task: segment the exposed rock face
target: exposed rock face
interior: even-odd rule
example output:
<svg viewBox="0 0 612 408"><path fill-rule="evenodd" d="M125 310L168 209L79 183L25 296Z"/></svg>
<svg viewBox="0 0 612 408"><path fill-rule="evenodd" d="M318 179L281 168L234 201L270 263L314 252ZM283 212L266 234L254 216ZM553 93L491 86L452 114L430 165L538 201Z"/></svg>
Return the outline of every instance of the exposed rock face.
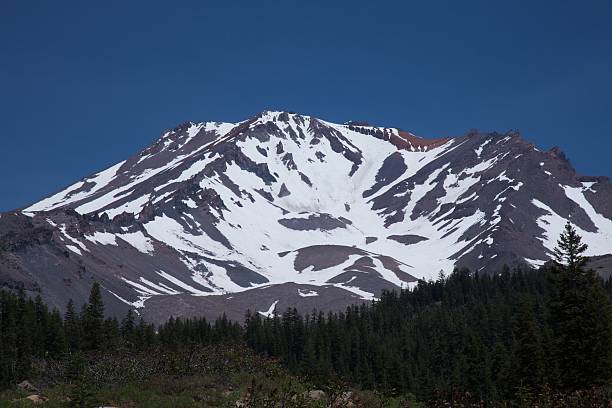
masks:
<svg viewBox="0 0 612 408"><path fill-rule="evenodd" d="M312 230L327 231L339 228L345 228L353 222L343 217L335 218L327 213L319 213L317 214L311 214L306 218L286 218L278 219L279 223L287 228L295 230Z"/></svg>
<svg viewBox="0 0 612 408"><path fill-rule="evenodd" d="M403 244L408 245L415 244L419 242L427 240L428 238L417 235L407 234L403 235L391 235L387 238L393 240L394 240Z"/></svg>
<svg viewBox="0 0 612 408"><path fill-rule="evenodd" d="M597 256L590 258L586 266L586 267L594 270L599 275L604 279L608 279L612 277L612 255L604 255L602 256Z"/></svg>
<svg viewBox="0 0 612 408"><path fill-rule="evenodd" d="M288 112L266 112L240 123L185 123L166 133L143 152L79 182L27 208L0 215L0 285L39 293L53 306L63 308L70 297L78 303L85 301L93 281L101 282L108 311L119 315L132 308L157 323L173 315L214 317L223 312L240 320L247 308L268 315L289 306L332 309L376 298L381 290L411 286L420 278L431 278L460 266L483 272L496 272L503 266L538 266L547 261L566 220L571 220L590 247L590 255L612 254L612 186L607 178L579 176L561 150L541 151L515 133L472 133L456 138L424 139L399 129L374 127L358 121L342 125ZM594 265L603 275L608 273L606 258L597 258Z"/></svg>

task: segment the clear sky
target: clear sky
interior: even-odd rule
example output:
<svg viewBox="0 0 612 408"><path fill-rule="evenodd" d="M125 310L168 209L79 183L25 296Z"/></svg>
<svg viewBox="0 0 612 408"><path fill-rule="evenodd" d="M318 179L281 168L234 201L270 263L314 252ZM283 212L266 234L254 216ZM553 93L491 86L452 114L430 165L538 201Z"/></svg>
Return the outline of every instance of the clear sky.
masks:
<svg viewBox="0 0 612 408"><path fill-rule="evenodd" d="M140 151L169 128L186 121L240 121L266 109L292 110L334 121L365 120L373 124L398 127L423 136L461 135L473 127L484 131L516 129L544 150L559 145L582 174L612 176L612 1L335 1L99 1L1 0L0 11L0 211L21 207Z"/></svg>

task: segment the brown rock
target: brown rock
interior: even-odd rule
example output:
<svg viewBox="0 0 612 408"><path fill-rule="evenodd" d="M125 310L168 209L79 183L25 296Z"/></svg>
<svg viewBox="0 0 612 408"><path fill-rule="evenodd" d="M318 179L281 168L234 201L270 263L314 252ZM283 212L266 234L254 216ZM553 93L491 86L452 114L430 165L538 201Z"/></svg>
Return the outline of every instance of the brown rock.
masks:
<svg viewBox="0 0 612 408"><path fill-rule="evenodd" d="M323 400L327 397L326 396L325 392L321 390L311 390L305 393L305 397L306 397L312 400L317 401Z"/></svg>
<svg viewBox="0 0 612 408"><path fill-rule="evenodd" d="M355 406L355 404L352 399L353 399L353 392L349 391L341 393L334 402L332 407L341 408L350 408Z"/></svg>
<svg viewBox="0 0 612 408"><path fill-rule="evenodd" d="M24 398L34 403L35 404L39 404L43 403L47 401L47 398L41 396L36 394L34 394Z"/></svg>
<svg viewBox="0 0 612 408"><path fill-rule="evenodd" d="M17 387L19 390L33 393L37 393L40 391L28 381L26 380L25 380L18 384L17 383Z"/></svg>

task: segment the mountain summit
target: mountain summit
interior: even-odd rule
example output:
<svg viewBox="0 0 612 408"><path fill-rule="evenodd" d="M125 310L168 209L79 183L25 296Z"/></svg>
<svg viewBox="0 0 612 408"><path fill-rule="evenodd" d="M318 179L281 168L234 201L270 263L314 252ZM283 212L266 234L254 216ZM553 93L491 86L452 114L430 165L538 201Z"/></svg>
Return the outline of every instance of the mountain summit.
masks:
<svg viewBox="0 0 612 408"><path fill-rule="evenodd" d="M572 221L593 255L612 253L612 186L606 177L580 177L560 150L541 151L512 131L505 134L472 132L456 138L423 139L401 129L370 126L364 122L334 123L295 113L267 111L240 123L208 122L183 124L167 132L142 152L21 210L0 216L0 281L5 285L39 292L50 303L62 308L68 299L84 301L93 280L101 283L107 303L116 314L132 307L152 320L161 321L172 315L217 315L223 312L239 319L247 308L268 315L291 304L304 308L334 308L378 297L381 290L405 287L463 266L484 274L500 271L504 265L537 267L551 258L556 239L567 220Z"/></svg>

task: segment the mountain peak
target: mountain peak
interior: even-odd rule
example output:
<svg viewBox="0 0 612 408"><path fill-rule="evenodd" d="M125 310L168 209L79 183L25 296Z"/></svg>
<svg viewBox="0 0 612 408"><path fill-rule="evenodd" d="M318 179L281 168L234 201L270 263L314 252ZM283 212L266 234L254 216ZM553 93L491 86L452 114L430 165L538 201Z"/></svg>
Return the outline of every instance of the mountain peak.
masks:
<svg viewBox="0 0 612 408"><path fill-rule="evenodd" d="M7 270L0 261L0 277L9 276L5 281L33 279L63 303L68 296L81 301L88 289L86 278L101 281L108 295L121 307L147 308L162 296L195 296L209 307L241 310L233 294L249 307L264 310L280 298L313 306L377 299L381 290L410 286L419 278L435 277L440 270L450 273L455 267L468 267L482 273L499 271L503 266L540 265L550 258L558 233L568 219L576 225L593 255L607 253L612 232L612 187L607 179L579 177L558 151L544 153L511 132L505 134L473 132L456 138L423 138L396 128L371 126L359 121L340 124L284 111L266 111L239 123L207 122L181 124L139 154L80 181L26 209L23 223L0 216L0 236L11 237L8 245L15 268ZM54 274L43 268L53 264Z"/></svg>
<svg viewBox="0 0 612 408"><path fill-rule="evenodd" d="M259 120L265 122L269 121L276 122L276 121L287 122L290 118L295 116L300 117L309 117L304 115L301 115L293 111L275 110L266 110L261 112L254 116L254 119Z"/></svg>

